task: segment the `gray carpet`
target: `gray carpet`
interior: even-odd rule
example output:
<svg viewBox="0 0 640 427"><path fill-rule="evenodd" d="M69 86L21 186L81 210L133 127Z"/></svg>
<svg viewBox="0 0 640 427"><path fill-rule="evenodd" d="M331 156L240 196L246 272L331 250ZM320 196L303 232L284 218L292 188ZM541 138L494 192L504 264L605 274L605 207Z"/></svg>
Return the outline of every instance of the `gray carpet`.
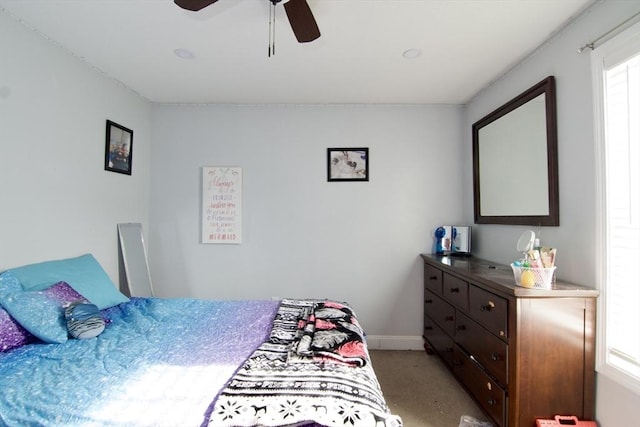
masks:
<svg viewBox="0 0 640 427"><path fill-rule="evenodd" d="M370 350L373 366L391 412L402 417L405 427L459 427L461 416L468 415L482 421L487 421L487 418L457 382L436 355L431 356L422 351L392 351Z"/></svg>

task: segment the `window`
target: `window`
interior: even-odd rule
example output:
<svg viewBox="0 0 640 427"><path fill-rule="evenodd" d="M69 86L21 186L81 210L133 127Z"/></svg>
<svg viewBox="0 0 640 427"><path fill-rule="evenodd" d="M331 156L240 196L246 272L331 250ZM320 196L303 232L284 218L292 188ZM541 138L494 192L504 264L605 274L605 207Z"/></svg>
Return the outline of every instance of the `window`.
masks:
<svg viewBox="0 0 640 427"><path fill-rule="evenodd" d="M598 279L601 296L599 300L597 353L598 371L640 394L640 24L637 24L596 49L592 56L594 87L597 159L598 205Z"/></svg>

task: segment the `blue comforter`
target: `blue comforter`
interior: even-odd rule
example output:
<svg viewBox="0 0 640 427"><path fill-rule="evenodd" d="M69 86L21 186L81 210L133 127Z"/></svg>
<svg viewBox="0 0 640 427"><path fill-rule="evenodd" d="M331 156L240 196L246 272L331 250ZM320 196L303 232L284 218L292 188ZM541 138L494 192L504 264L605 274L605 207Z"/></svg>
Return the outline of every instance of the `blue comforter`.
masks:
<svg viewBox="0 0 640 427"><path fill-rule="evenodd" d="M165 299L143 298L104 311L108 324L104 332L96 338L83 340L70 340L64 344L30 344L0 355L0 425L15 426L184 426L201 424L209 406L237 369L269 336L273 319L279 305L277 301L213 301L186 299Z"/></svg>

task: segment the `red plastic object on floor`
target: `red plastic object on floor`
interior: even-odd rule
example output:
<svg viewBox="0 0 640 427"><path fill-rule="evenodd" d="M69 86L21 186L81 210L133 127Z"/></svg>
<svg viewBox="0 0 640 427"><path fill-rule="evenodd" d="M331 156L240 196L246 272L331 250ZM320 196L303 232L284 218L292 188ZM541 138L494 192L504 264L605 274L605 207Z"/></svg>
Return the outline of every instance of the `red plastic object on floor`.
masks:
<svg viewBox="0 0 640 427"><path fill-rule="evenodd" d="M597 427L597 423L594 421L580 421L577 417L573 416L566 416L556 415L554 419L552 420L536 419L536 427L549 427L566 426L589 427Z"/></svg>

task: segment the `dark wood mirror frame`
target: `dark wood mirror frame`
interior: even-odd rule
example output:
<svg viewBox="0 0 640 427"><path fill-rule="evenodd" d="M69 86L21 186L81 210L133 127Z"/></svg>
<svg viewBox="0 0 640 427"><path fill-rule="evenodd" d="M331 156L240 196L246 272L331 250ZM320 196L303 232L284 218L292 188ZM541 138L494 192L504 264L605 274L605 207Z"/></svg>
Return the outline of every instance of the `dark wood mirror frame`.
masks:
<svg viewBox="0 0 640 427"><path fill-rule="evenodd" d="M552 75L545 79L516 97L472 125L473 153L474 214L475 223L486 224L528 225L537 226L559 226L558 164L557 157L557 133L556 110L555 80ZM480 130L484 127L507 115L542 94L545 95L546 151L547 163L547 181L548 215L531 214L521 214L505 210L504 215L483 215L481 211L480 175L483 165L480 164ZM509 179L508 175L503 179Z"/></svg>

